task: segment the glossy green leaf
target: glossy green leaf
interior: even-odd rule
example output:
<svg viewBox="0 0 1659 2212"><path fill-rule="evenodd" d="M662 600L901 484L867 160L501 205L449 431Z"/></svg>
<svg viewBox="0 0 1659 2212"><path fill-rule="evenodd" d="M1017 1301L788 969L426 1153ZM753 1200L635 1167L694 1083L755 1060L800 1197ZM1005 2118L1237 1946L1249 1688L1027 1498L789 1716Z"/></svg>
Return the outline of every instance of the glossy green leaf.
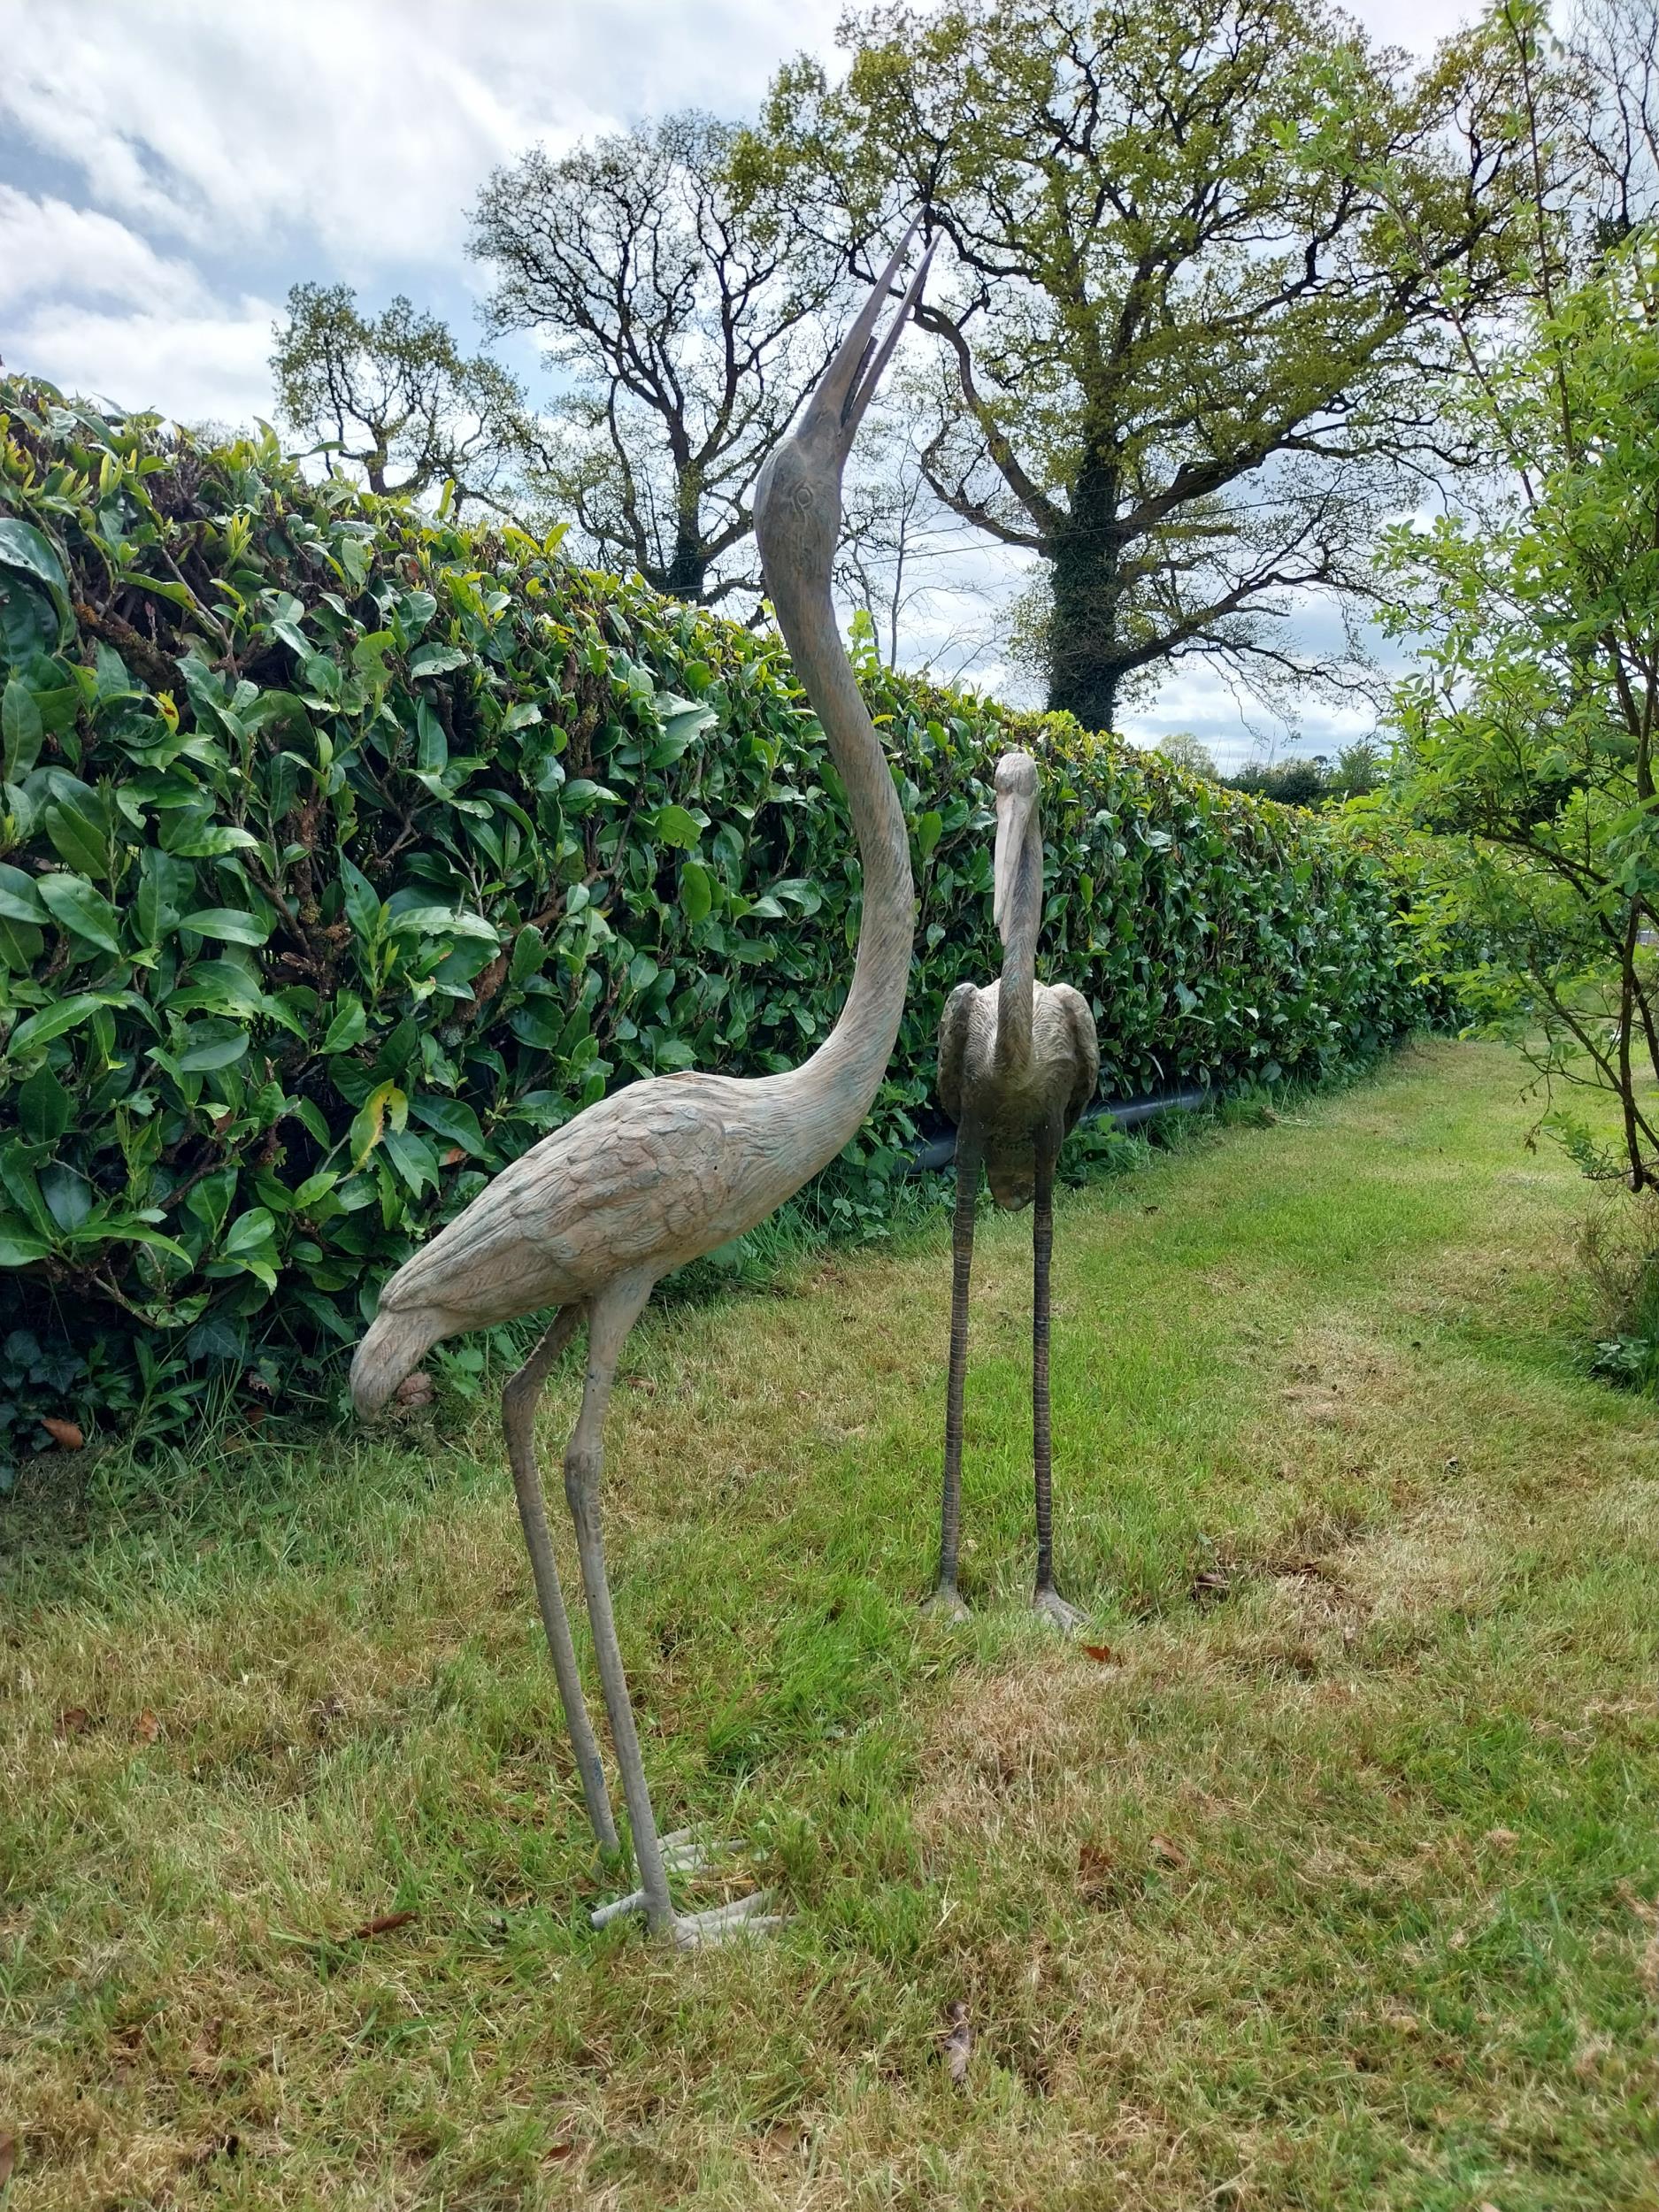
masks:
<svg viewBox="0 0 1659 2212"><path fill-rule="evenodd" d="M235 1064L246 1056L250 1040L246 1025L223 1018L204 1019L188 1025L186 1041L177 1054L178 1065L186 1072L208 1072Z"/></svg>
<svg viewBox="0 0 1659 2212"><path fill-rule="evenodd" d="M20 1022L12 1034L7 1046L8 1054L14 1059L33 1047L39 1047L76 1028L103 1008L119 1006L128 1002L127 994L81 993L61 999Z"/></svg>
<svg viewBox="0 0 1659 2212"><path fill-rule="evenodd" d="M119 954L119 919L113 907L94 886L79 875L60 872L43 875L36 880L40 896L56 922L91 945L111 954Z"/></svg>
<svg viewBox="0 0 1659 2212"><path fill-rule="evenodd" d="M466 664L471 657L465 649L434 643L422 647L411 657L410 672L412 678L422 679L446 673Z"/></svg>
<svg viewBox="0 0 1659 2212"><path fill-rule="evenodd" d="M330 1055L348 1051L362 1041L368 1030L368 1018L361 1001L350 994L343 994L335 1002L335 1008L319 1047L320 1052Z"/></svg>
<svg viewBox="0 0 1659 2212"><path fill-rule="evenodd" d="M0 733L4 739L4 780L18 783L35 767L45 736L42 719L33 695L19 675L11 675L0 695Z"/></svg>
<svg viewBox="0 0 1659 2212"><path fill-rule="evenodd" d="M19 1087L16 1096L19 1124L26 1136L36 1143L55 1144L73 1119L73 1104L70 1094L49 1064L43 1064Z"/></svg>
<svg viewBox="0 0 1659 2212"><path fill-rule="evenodd" d="M687 924L694 926L704 920L712 908L712 888L707 871L698 862L688 860L681 867L680 884L680 900Z"/></svg>
<svg viewBox="0 0 1659 2212"><path fill-rule="evenodd" d="M73 633L73 620L70 611L68 582L57 552L43 533L33 524L14 516L0 515L0 569L9 569L36 580L45 587L56 611L59 626L59 642L66 640Z"/></svg>
<svg viewBox="0 0 1659 2212"><path fill-rule="evenodd" d="M111 871L111 856L108 838L81 807L61 802L47 805L43 816L44 826L58 856L72 869L89 876L106 879Z"/></svg>
<svg viewBox="0 0 1659 2212"><path fill-rule="evenodd" d="M678 804L671 804L659 809L656 818L656 833L664 843L689 850L696 846L701 837L701 826L687 809Z"/></svg>
<svg viewBox="0 0 1659 2212"><path fill-rule="evenodd" d="M200 909L181 917L178 926L204 937L255 947L265 944L270 935L270 926L247 912L229 908Z"/></svg>
<svg viewBox="0 0 1659 2212"><path fill-rule="evenodd" d="M41 897L35 878L8 864L0 863L0 918L40 926L50 918L49 910Z"/></svg>

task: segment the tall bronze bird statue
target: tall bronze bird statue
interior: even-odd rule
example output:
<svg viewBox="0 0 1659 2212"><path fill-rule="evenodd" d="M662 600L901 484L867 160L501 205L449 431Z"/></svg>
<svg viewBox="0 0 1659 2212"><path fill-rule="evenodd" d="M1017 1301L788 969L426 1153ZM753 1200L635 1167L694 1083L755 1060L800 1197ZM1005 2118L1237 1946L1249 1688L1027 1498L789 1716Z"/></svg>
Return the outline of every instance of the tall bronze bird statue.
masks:
<svg viewBox="0 0 1659 2212"><path fill-rule="evenodd" d="M959 985L948 1000L940 1027L939 1097L957 1127L952 1296L940 1570L933 1605L958 1618L967 1612L957 1586L964 1392L975 1207L982 1164L996 1205L1015 1211L1034 1202L1033 1394L1037 1561L1033 1605L1061 1628L1075 1628L1085 1617L1055 1588L1052 1561L1049 1356L1053 1178L1061 1144L1095 1091L1099 1064L1095 1026L1087 1003L1074 988L1036 983L1035 961L1042 911L1043 862L1036 762L1026 753L1013 750L1001 757L995 771L995 920L1005 950L1000 981L990 986Z"/></svg>
<svg viewBox="0 0 1659 2212"><path fill-rule="evenodd" d="M587 1109L499 1174L461 1215L392 1277L351 1366L357 1410L373 1415L441 1339L553 1308L551 1325L503 1394L503 1429L541 1609L590 1819L603 1849L618 1843L597 1745L588 1717L550 1540L534 1449L534 1417L546 1375L584 1318L588 1340L581 1408L565 1455L565 1472L604 1703L626 1799L641 1889L635 1896L653 1932L687 1945L715 1939L756 1919L763 1897L698 1916L675 1913L645 1775L609 1594L600 1509L605 1416L622 1346L658 1279L753 1227L837 1156L863 1122L892 1053L906 992L915 918L907 832L890 773L839 639L831 598L831 565L840 527L841 475L857 426L926 279L926 255L879 349L874 327L909 249L913 228L896 251L786 441L769 457L756 487L756 528L775 613L847 792L863 877L862 917L851 989L831 1034L806 1063L789 1073L749 1080L688 1071L639 1082Z"/></svg>

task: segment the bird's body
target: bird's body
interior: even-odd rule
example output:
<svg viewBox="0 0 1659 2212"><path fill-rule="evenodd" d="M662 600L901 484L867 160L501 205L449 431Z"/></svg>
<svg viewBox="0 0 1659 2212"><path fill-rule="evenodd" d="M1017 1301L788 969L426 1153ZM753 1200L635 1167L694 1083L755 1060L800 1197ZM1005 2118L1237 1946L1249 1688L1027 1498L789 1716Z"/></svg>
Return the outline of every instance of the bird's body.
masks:
<svg viewBox="0 0 1659 2212"><path fill-rule="evenodd" d="M853 1136L869 1108L896 1039L908 979L915 916L907 832L887 763L840 641L830 590L843 467L858 423L926 275L926 257L879 349L872 328L910 242L908 234L787 439L768 457L756 485L755 526L775 612L846 792L862 871L863 904L853 983L831 1035L800 1069L753 1080L687 1071L637 1083L588 1108L511 1165L390 1279L351 1366L353 1402L364 1415L381 1408L440 1340L551 1308L552 1325L503 1394L503 1426L541 1609L590 1820L603 1850L618 1842L559 1583L534 1453L534 1411L548 1371L580 1323L588 1323L588 1356L580 1413L565 1454L565 1491L575 1528L604 1702L621 1775L641 1887L634 1896L654 1932L688 1944L759 1924L757 1897L701 1916L674 1912L612 1615L599 1511L605 1416L621 1347L657 1279L756 1225L829 1162Z"/></svg>
<svg viewBox="0 0 1659 2212"><path fill-rule="evenodd" d="M1086 1000L1071 987L1036 982L1035 957L1041 912L1043 856L1037 804L1037 768L1030 755L1005 754L996 769L995 919L1005 947L1002 976L994 986L959 985L948 1000L941 1025L938 1087L942 1105L957 1125L957 1197L953 1230L953 1286L940 1571L934 1602L954 1615L965 1611L956 1584L963 1419L974 1208L981 1165L996 1204L1011 1211L1033 1203L1033 1437L1038 1540L1035 1605L1059 1625L1070 1626L1081 1617L1054 1589L1050 1529L1050 1456L1048 1371L1053 1173L1061 1145L1092 1096L1098 1079L1098 1048L1094 1018Z"/></svg>
<svg viewBox="0 0 1659 2212"><path fill-rule="evenodd" d="M549 1309L582 1304L618 1278L646 1269L654 1280L733 1239L765 1217L837 1154L852 1132L842 1101L810 1080L810 1064L780 1076L747 1079L688 1071L638 1082L589 1107L500 1172L465 1210L390 1278L353 1364L353 1395L360 1412L375 1411L432 1345L449 1336Z"/></svg>
<svg viewBox="0 0 1659 2212"><path fill-rule="evenodd" d="M1033 984L1029 1048L998 1051L1002 986L962 984L949 995L941 1025L940 1098L972 1151L982 1160L993 1200L1002 1210L1017 1211L1033 1202L1038 1135L1047 1133L1056 1148L1093 1095L1098 1065L1093 1019L1084 998L1069 986Z"/></svg>

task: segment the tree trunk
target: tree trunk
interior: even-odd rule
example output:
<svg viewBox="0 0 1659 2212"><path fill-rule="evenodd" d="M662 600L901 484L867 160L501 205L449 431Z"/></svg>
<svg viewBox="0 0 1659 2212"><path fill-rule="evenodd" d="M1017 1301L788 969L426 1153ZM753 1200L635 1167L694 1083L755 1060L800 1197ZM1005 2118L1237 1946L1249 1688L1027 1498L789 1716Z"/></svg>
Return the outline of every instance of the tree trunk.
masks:
<svg viewBox="0 0 1659 2212"><path fill-rule="evenodd" d="M666 593L689 603L701 603L706 587L708 562L703 549L700 508L700 486L682 478L680 486L680 503L676 517L673 551L664 581Z"/></svg>
<svg viewBox="0 0 1659 2212"><path fill-rule="evenodd" d="M1116 531L1116 472L1097 455L1087 455L1071 488L1067 526L1050 541L1053 603L1048 647L1048 708L1071 713L1087 730L1111 730L1122 673L1118 632L1123 588L1121 541Z"/></svg>
<svg viewBox="0 0 1659 2212"><path fill-rule="evenodd" d="M677 537L673 557L665 575L664 588L668 595L694 604L703 602L705 586L707 565L697 543L687 544Z"/></svg>

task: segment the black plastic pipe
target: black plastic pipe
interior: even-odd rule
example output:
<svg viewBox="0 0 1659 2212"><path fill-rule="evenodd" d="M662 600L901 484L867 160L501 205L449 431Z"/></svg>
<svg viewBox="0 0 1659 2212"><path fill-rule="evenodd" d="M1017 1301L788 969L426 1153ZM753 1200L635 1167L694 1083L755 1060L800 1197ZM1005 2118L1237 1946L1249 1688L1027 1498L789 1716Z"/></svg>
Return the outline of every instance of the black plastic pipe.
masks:
<svg viewBox="0 0 1659 2212"><path fill-rule="evenodd" d="M1121 1128L1133 1128L1163 1112L1196 1110L1213 1103L1218 1094L1212 1087L1201 1086L1176 1092L1121 1102L1097 1101L1084 1110L1079 1125L1109 1117ZM911 1173L941 1170L950 1165L956 1154L956 1133L953 1128L926 1142L910 1156L906 1171Z"/></svg>

